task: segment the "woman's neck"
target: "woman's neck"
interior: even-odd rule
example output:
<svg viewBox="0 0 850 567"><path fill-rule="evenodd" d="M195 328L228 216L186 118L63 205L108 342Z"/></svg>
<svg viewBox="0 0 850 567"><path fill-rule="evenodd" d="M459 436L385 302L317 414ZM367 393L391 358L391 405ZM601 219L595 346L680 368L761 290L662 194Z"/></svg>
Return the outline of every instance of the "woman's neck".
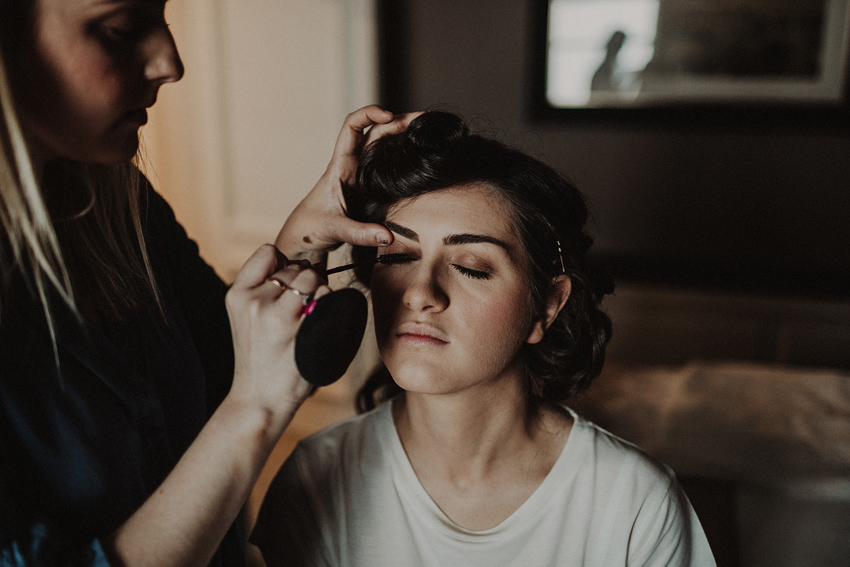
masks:
<svg viewBox="0 0 850 567"><path fill-rule="evenodd" d="M441 456L440 460L462 467L478 466L482 468L497 461L502 453L511 454L513 445L520 445L529 441L530 418L520 395L512 399L504 397L461 394L445 395L425 395L408 392L394 407L395 418L400 437L408 452L426 453L432 457Z"/></svg>
<svg viewBox="0 0 850 567"><path fill-rule="evenodd" d="M572 420L566 412L543 408L533 415L528 412L522 395L487 398L479 393L473 395L431 396L407 392L393 404L393 413L397 431L411 465L425 490L449 518L462 527L474 530L489 529L509 516L530 497L551 470L561 453L571 430ZM500 494L500 499L493 499L492 494Z"/></svg>
<svg viewBox="0 0 850 567"><path fill-rule="evenodd" d="M567 414L546 408L529 409L519 380L508 380L484 391L480 390L441 395L432 395L409 392L394 405L394 417L399 436L409 455L427 455L429 462L442 465L458 474L462 472L476 476L486 476L490 470L499 467L502 462L515 462L516 456L526 451L537 452L540 444L548 444L570 421Z"/></svg>

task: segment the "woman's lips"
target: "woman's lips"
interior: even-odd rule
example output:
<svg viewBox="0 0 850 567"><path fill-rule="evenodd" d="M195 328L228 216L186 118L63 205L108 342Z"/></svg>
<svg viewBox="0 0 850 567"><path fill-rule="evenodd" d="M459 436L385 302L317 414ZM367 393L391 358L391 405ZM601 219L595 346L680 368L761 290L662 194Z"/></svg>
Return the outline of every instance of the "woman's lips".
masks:
<svg viewBox="0 0 850 567"><path fill-rule="evenodd" d="M419 323L404 323L398 329L396 335L401 341L418 346L437 346L444 345L449 343L447 336L440 330L430 325Z"/></svg>

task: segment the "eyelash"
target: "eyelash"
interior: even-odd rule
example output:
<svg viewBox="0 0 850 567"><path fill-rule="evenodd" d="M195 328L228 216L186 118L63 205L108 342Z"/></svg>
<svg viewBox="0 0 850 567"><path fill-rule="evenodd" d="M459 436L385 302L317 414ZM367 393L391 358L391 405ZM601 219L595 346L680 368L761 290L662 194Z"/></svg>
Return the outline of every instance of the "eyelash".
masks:
<svg viewBox="0 0 850 567"><path fill-rule="evenodd" d="M119 24L110 24L105 22L101 27L101 37L109 46L117 48L127 47L133 45L142 39L161 23L163 26L168 24L151 14L131 12L121 17L123 21Z"/></svg>
<svg viewBox="0 0 850 567"><path fill-rule="evenodd" d="M479 279L484 280L489 279L490 275L486 272L477 270L473 270L469 268L456 264L452 264L452 267L462 274L468 277L475 279Z"/></svg>
<svg viewBox="0 0 850 567"><path fill-rule="evenodd" d="M125 26L104 26L104 35L107 40L115 44L120 44L134 40L137 36L141 35L136 27Z"/></svg>
<svg viewBox="0 0 850 567"><path fill-rule="evenodd" d="M473 279L486 280L490 278L490 274L484 271L474 270L458 264L451 264L452 267L460 273L465 276ZM407 264L415 260L410 255L406 255L395 259L390 263L395 265L400 264Z"/></svg>

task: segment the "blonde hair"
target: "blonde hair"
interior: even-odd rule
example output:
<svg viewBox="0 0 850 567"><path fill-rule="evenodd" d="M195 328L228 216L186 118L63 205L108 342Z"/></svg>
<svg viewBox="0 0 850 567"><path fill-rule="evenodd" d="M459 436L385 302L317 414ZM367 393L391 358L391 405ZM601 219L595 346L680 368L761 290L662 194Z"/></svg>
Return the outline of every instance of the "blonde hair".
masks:
<svg viewBox="0 0 850 567"><path fill-rule="evenodd" d="M44 307L49 328L53 336L53 324L48 310L46 282L58 291L62 299L76 310L69 275L63 260L59 244L38 186L21 127L16 114L5 66L4 57L0 56L0 108L2 112L0 135L0 222L6 235L12 258L8 258L8 252L0 247L0 268L5 280L15 264L22 265L28 263L32 272L30 276ZM4 297L0 293L0 314L2 310Z"/></svg>
<svg viewBox="0 0 850 567"><path fill-rule="evenodd" d="M134 163L111 165L90 164L59 159L50 163L50 182L42 187L33 166L22 126L17 113L4 47L0 45L0 202L0 222L6 239L0 238L0 315L9 299L11 274L17 269L36 292L41 303L57 357L55 331L49 298L52 290L79 316L80 295L89 299L87 311L103 319L120 320L137 308L148 298L153 297L161 313L162 307L144 236L140 198L144 179ZM59 189L48 200L44 191L52 186Z"/></svg>

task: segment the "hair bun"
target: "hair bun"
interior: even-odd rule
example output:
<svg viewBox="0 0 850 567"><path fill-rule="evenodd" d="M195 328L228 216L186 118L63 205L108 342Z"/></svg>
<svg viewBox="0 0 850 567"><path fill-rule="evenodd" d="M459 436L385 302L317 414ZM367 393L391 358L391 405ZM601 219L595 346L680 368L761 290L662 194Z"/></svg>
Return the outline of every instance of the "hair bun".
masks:
<svg viewBox="0 0 850 567"><path fill-rule="evenodd" d="M426 151L438 153L445 150L453 143L468 136L469 132L467 125L460 117L446 112L432 111L420 115L411 122L407 130L407 134L412 142Z"/></svg>

